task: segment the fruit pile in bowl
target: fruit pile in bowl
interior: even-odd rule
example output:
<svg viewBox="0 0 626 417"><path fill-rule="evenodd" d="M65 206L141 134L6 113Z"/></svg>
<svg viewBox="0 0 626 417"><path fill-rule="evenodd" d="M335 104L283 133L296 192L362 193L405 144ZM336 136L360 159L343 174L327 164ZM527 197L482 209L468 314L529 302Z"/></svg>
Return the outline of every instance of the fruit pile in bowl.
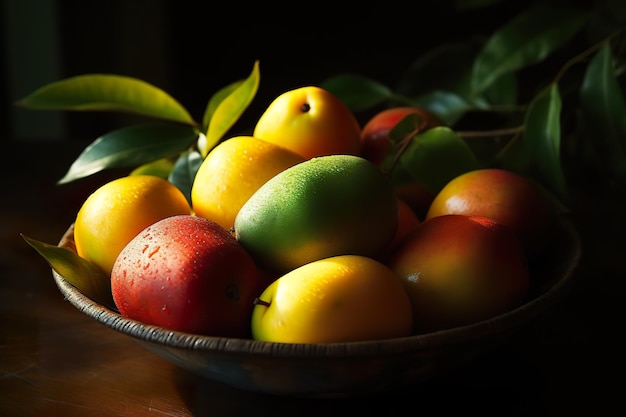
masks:
<svg viewBox="0 0 626 417"><path fill-rule="evenodd" d="M71 108L126 106L115 92L134 88L143 99L132 104L147 113L176 123L133 126L99 138L79 156L60 183L76 180L104 168L128 166L132 171L97 188L87 197L58 246L23 236L51 265L56 283L67 300L85 314L133 338L151 350L186 369L239 388L277 394L309 396L333 396L385 390L421 381L459 365L493 346L516 328L541 314L565 293L580 255L578 235L542 186L518 171L482 164L467 143L436 115L418 106L398 106L383 110L361 125L351 110L333 92L319 86L298 87L281 94L269 104L249 134L226 135L255 94L258 83L258 62L248 78L225 87L211 99L202 123L195 123L178 103L157 88L126 77L99 75L75 77L38 90L22 102L33 107L88 89L93 96ZM149 96L161 98L160 107L151 109Z"/></svg>
<svg viewBox="0 0 626 417"><path fill-rule="evenodd" d="M452 178L433 198L422 219L410 201L424 201L424 196L408 193L409 187L396 188L380 166L359 155L360 143L367 140L349 112L333 95L314 86L287 92L273 104L293 108L274 115L271 109L260 119L257 134L228 138L209 151L199 168L191 192L191 205L181 190L162 177L141 173L116 179L95 190L84 203L60 247L72 250L91 267L74 287L67 284L65 268L55 267L55 279L70 302L102 322L134 337L152 349L184 367L247 389L304 395L344 393L371 387L382 390L404 381L418 381L421 373L437 370L438 354L450 355L450 349L457 350L444 366L452 366L455 355L465 358L478 347L516 327L546 306L538 301L559 292L557 286L542 294L539 288L547 282L538 269L532 275L530 260L540 256L553 231L550 211L538 189L526 178L502 169L475 169ZM563 286L578 255L572 229L557 229L557 239L566 239L564 259L554 258L547 275ZM287 115L292 118L291 124L312 136L317 152L300 150L297 131L280 134L282 126L273 119ZM340 120L331 124L321 112L325 109ZM344 143L337 151L324 149L324 139L334 146ZM346 133L333 137L337 124L344 125ZM313 134L320 127L333 126L332 130ZM50 254L53 267L61 262ZM269 119L275 127L262 129ZM379 129L390 130L381 120ZM414 194L425 189L416 185Z"/></svg>

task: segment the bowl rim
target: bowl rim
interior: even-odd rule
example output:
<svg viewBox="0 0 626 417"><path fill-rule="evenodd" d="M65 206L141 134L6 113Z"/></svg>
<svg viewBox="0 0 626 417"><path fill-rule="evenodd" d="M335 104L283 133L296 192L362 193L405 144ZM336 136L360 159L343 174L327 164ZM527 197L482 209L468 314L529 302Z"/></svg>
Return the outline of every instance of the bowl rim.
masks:
<svg viewBox="0 0 626 417"><path fill-rule="evenodd" d="M200 335L171 330L159 326L146 324L123 316L111 309L96 302L84 294L53 269L52 274L58 288L68 302L84 314L94 319L108 327L140 341L179 349L237 355L300 358L345 358L349 357L394 355L426 349L449 347L461 342L479 341L486 337L497 335L510 331L542 313L561 298L571 285L575 271L579 263L582 250L580 235L571 221L560 216L556 226L567 242L567 262L558 279L540 294L514 309L507 312L479 322L444 330L404 337L380 340L328 343L285 343L260 341L249 339ZM73 236L73 224L71 224L59 241L58 246L75 251Z"/></svg>

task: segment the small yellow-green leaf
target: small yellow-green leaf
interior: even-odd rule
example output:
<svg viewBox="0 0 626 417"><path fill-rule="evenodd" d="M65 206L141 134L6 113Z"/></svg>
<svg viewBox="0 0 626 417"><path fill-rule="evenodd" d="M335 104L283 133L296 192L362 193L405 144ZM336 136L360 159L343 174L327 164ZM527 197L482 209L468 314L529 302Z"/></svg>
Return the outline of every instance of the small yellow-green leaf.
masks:
<svg viewBox="0 0 626 417"><path fill-rule="evenodd" d="M82 258L72 251L68 249L43 242L26 236L22 234L22 238L43 257L53 270L91 299L110 308L115 308L111 292L110 278L105 273L92 263Z"/></svg>
<svg viewBox="0 0 626 417"><path fill-rule="evenodd" d="M259 86L260 78L259 62L255 61L251 74L223 99L218 104L210 119L206 133L206 147L201 151L204 158L208 153L222 138L226 133L235 123L249 105L255 96Z"/></svg>
<svg viewBox="0 0 626 417"><path fill-rule="evenodd" d="M185 108L166 92L159 88L142 80L131 77L108 74L87 74L68 78L44 86L17 102L17 105L40 110L97 111L115 111L131 113L192 125L196 123Z"/></svg>
<svg viewBox="0 0 626 417"><path fill-rule="evenodd" d="M136 168L130 172L130 175L148 175L157 176L162 178L167 179L172 169L174 164L171 158L162 158L157 160L144 164Z"/></svg>
<svg viewBox="0 0 626 417"><path fill-rule="evenodd" d="M214 114L220 103L234 91L242 84L243 80L238 80L217 91L216 93L212 95L208 103L203 116L202 127L202 132L208 132L208 127Z"/></svg>

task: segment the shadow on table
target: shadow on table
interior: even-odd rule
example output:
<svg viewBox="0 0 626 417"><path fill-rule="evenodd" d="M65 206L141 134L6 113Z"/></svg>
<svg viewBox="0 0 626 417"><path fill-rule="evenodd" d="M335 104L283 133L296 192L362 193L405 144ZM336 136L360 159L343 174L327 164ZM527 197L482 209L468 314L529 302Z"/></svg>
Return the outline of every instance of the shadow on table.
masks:
<svg viewBox="0 0 626 417"><path fill-rule="evenodd" d="M357 415L396 416L405 414L416 415L462 415L476 411L483 415L514 416L540 415L544 405L542 375L534 366L524 361L513 351L507 348L500 348L446 375L426 383L408 386L396 391L343 398L308 398L286 397L241 391L191 374L184 371L174 373L175 386L179 389L182 398L194 416L226 415L275 416L285 415L312 416Z"/></svg>

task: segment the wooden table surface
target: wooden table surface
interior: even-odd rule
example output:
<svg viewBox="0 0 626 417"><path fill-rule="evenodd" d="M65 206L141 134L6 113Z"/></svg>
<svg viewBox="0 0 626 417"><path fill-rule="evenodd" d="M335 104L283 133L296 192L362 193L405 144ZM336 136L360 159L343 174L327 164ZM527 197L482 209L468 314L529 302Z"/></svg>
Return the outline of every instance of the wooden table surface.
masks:
<svg viewBox="0 0 626 417"><path fill-rule="evenodd" d="M85 144L43 142L9 143L1 169L2 198L0 222L0 416L200 416L363 415L400 415L409 411L411 415L461 415L538 416L590 412L594 415L610 415L609 410L623 408L624 345L623 341L626 265L624 231L625 200L584 194L577 197L575 218L583 239L583 258L577 273L577 283L568 296L538 320L527 325L502 347L451 373L429 383L411 386L392 392L353 398L327 399L287 398L241 391L192 375L146 350L129 337L118 333L85 316L65 301L55 285L49 268L43 259L21 239L20 234L55 244L72 219L86 193L106 178L98 177L63 186L54 185Z"/></svg>

